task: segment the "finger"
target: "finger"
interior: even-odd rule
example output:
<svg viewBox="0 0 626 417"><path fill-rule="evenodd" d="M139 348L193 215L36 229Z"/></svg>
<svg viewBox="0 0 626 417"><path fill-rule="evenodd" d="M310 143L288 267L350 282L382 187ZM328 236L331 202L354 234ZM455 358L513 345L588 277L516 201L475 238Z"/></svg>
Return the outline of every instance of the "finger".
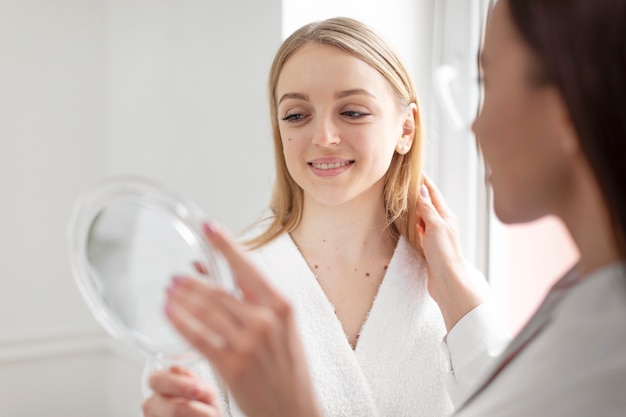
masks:
<svg viewBox="0 0 626 417"><path fill-rule="evenodd" d="M236 298L219 286L212 283L184 276L176 276L167 291L169 295L173 295L176 291L176 296L179 302L199 317L201 316L199 310L209 307L218 314L226 315L238 324L242 324L244 319L237 308L227 308L224 304L228 299L236 303Z"/></svg>
<svg viewBox="0 0 626 417"><path fill-rule="evenodd" d="M193 264L194 269L200 274L203 275L208 276L209 274L208 269L205 265L198 261L194 261Z"/></svg>
<svg viewBox="0 0 626 417"><path fill-rule="evenodd" d="M207 328L224 339L228 347L228 351L233 353L247 351L251 348L250 340L267 337L271 333L272 327L271 317L275 313L269 308L247 303L216 287L212 288L205 288L206 294L199 294L206 284L189 278L180 278L169 293L168 301L175 310L186 310L179 313L188 315L190 320L195 320L197 326Z"/></svg>
<svg viewBox="0 0 626 417"><path fill-rule="evenodd" d="M445 199L441 193L430 179L425 175L423 177L423 183L426 187L431 200L433 205L437 211L442 217L446 218L452 216L452 212L446 203Z"/></svg>
<svg viewBox="0 0 626 417"><path fill-rule="evenodd" d="M216 404L214 405L182 398L175 398L165 397L157 395L153 395L144 401L142 408L145 417L217 417L221 415L221 407Z"/></svg>
<svg viewBox="0 0 626 417"><path fill-rule="evenodd" d="M228 380L236 370L246 366L246 362L254 361L254 357L262 354L259 343L250 342L257 335L253 332L240 331L236 336L231 333L228 339L215 332L194 317L181 306L171 303L166 311L171 323L184 338L213 364L220 375Z"/></svg>
<svg viewBox="0 0 626 417"><path fill-rule="evenodd" d="M194 398L195 400L204 402L208 404L218 404L218 395L215 387L203 381L191 370L181 366L175 365L170 368L170 372L174 374L186 376L190 379L190 383L195 383L194 392Z"/></svg>
<svg viewBox="0 0 626 417"><path fill-rule="evenodd" d="M217 364L224 356L224 351L226 347L226 342L225 338L199 321L192 315L181 305L173 301L168 301L165 308L165 312L170 322L179 333L194 347L211 361Z"/></svg>
<svg viewBox="0 0 626 417"><path fill-rule="evenodd" d="M246 256L243 250L228 236L226 232L214 224L204 223L203 228L205 235L211 244L224 256L230 267L245 298L253 302L271 306L278 302L282 302L282 299L269 283L265 280L263 276Z"/></svg>
<svg viewBox="0 0 626 417"><path fill-rule="evenodd" d="M417 227L419 232L423 235L425 232L425 227L426 225L423 219L420 217L417 223Z"/></svg>
<svg viewBox="0 0 626 417"><path fill-rule="evenodd" d="M157 394L162 396L181 397L191 399L195 399L195 393L198 389L196 386L198 381L187 375L178 374L168 371L155 371L150 377L148 381L150 388Z"/></svg>
<svg viewBox="0 0 626 417"><path fill-rule="evenodd" d="M178 365L174 365L169 368L170 372L171 372L175 374L186 375L190 377L197 377L195 373L189 369Z"/></svg>
<svg viewBox="0 0 626 417"><path fill-rule="evenodd" d="M181 283L173 288L170 292L167 300L170 310L174 309L181 314L188 316L190 320L194 320L194 326L206 328L223 339L224 343L230 346L239 336L243 328L245 319L242 315L241 309L225 308L224 302L217 299L233 296L225 293L217 293L204 297L198 297L197 293L190 291Z"/></svg>
<svg viewBox="0 0 626 417"><path fill-rule="evenodd" d="M417 208L418 214L420 217L420 224L418 224L418 229L421 226L424 231L429 228L427 226L433 226L438 224L444 220L439 212L433 204L428 188L425 184L420 184L420 198L418 199Z"/></svg>

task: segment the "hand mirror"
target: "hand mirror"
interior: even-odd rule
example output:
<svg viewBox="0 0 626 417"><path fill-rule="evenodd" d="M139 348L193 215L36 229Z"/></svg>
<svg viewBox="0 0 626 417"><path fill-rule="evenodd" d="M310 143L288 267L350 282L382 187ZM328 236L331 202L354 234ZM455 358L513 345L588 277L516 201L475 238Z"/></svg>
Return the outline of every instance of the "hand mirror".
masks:
<svg viewBox="0 0 626 417"><path fill-rule="evenodd" d="M201 225L207 218L192 202L172 193L155 183L138 177L121 176L109 178L96 184L79 197L72 211L68 232L70 259L75 281L83 297L97 320L110 335L145 354L158 362L185 362L195 358L195 351L178 334L164 314L165 292L175 274L189 274L200 277L232 290L233 284L227 269L203 237ZM199 274L194 264L200 263L209 274Z"/></svg>

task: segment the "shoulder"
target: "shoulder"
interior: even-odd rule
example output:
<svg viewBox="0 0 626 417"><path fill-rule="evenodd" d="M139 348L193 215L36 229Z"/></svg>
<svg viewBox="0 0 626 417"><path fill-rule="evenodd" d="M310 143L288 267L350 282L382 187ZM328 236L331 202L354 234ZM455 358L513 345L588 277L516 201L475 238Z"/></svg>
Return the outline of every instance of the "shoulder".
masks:
<svg viewBox="0 0 626 417"><path fill-rule="evenodd" d="M253 239L258 237L262 234L267 231L271 224L274 219L273 213L269 212L265 212L258 220L254 222L239 233L237 237L240 242L245 242Z"/></svg>
<svg viewBox="0 0 626 417"><path fill-rule="evenodd" d="M402 269L405 269L412 272L412 274L426 274L426 262L423 256L415 250L404 236L400 236L397 243L393 256L392 261L397 261Z"/></svg>
<svg viewBox="0 0 626 417"><path fill-rule="evenodd" d="M608 325L612 323L621 323L626 335L626 326L622 325L626 318L626 263L617 263L603 268L590 274L569 290L556 310L557 322L571 322L580 325L588 324L593 327L592 321L602 322Z"/></svg>

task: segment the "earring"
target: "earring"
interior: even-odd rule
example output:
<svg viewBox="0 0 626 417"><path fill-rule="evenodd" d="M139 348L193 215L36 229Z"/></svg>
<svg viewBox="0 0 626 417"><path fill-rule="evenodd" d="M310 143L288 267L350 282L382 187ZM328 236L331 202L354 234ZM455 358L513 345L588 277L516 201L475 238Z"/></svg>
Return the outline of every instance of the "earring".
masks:
<svg viewBox="0 0 626 417"><path fill-rule="evenodd" d="M399 145L396 150L399 154L405 154L408 152L409 148L410 147L406 144L401 144L403 145Z"/></svg>

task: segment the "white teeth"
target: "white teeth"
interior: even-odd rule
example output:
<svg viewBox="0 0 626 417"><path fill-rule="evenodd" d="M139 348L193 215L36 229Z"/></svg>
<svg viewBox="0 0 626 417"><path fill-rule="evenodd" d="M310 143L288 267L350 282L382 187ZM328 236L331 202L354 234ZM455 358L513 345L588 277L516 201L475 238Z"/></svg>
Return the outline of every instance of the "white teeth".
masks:
<svg viewBox="0 0 626 417"><path fill-rule="evenodd" d="M317 169L327 170L328 169L333 169L348 165L351 161L342 161L344 162L326 163L312 163L312 166L316 168Z"/></svg>

